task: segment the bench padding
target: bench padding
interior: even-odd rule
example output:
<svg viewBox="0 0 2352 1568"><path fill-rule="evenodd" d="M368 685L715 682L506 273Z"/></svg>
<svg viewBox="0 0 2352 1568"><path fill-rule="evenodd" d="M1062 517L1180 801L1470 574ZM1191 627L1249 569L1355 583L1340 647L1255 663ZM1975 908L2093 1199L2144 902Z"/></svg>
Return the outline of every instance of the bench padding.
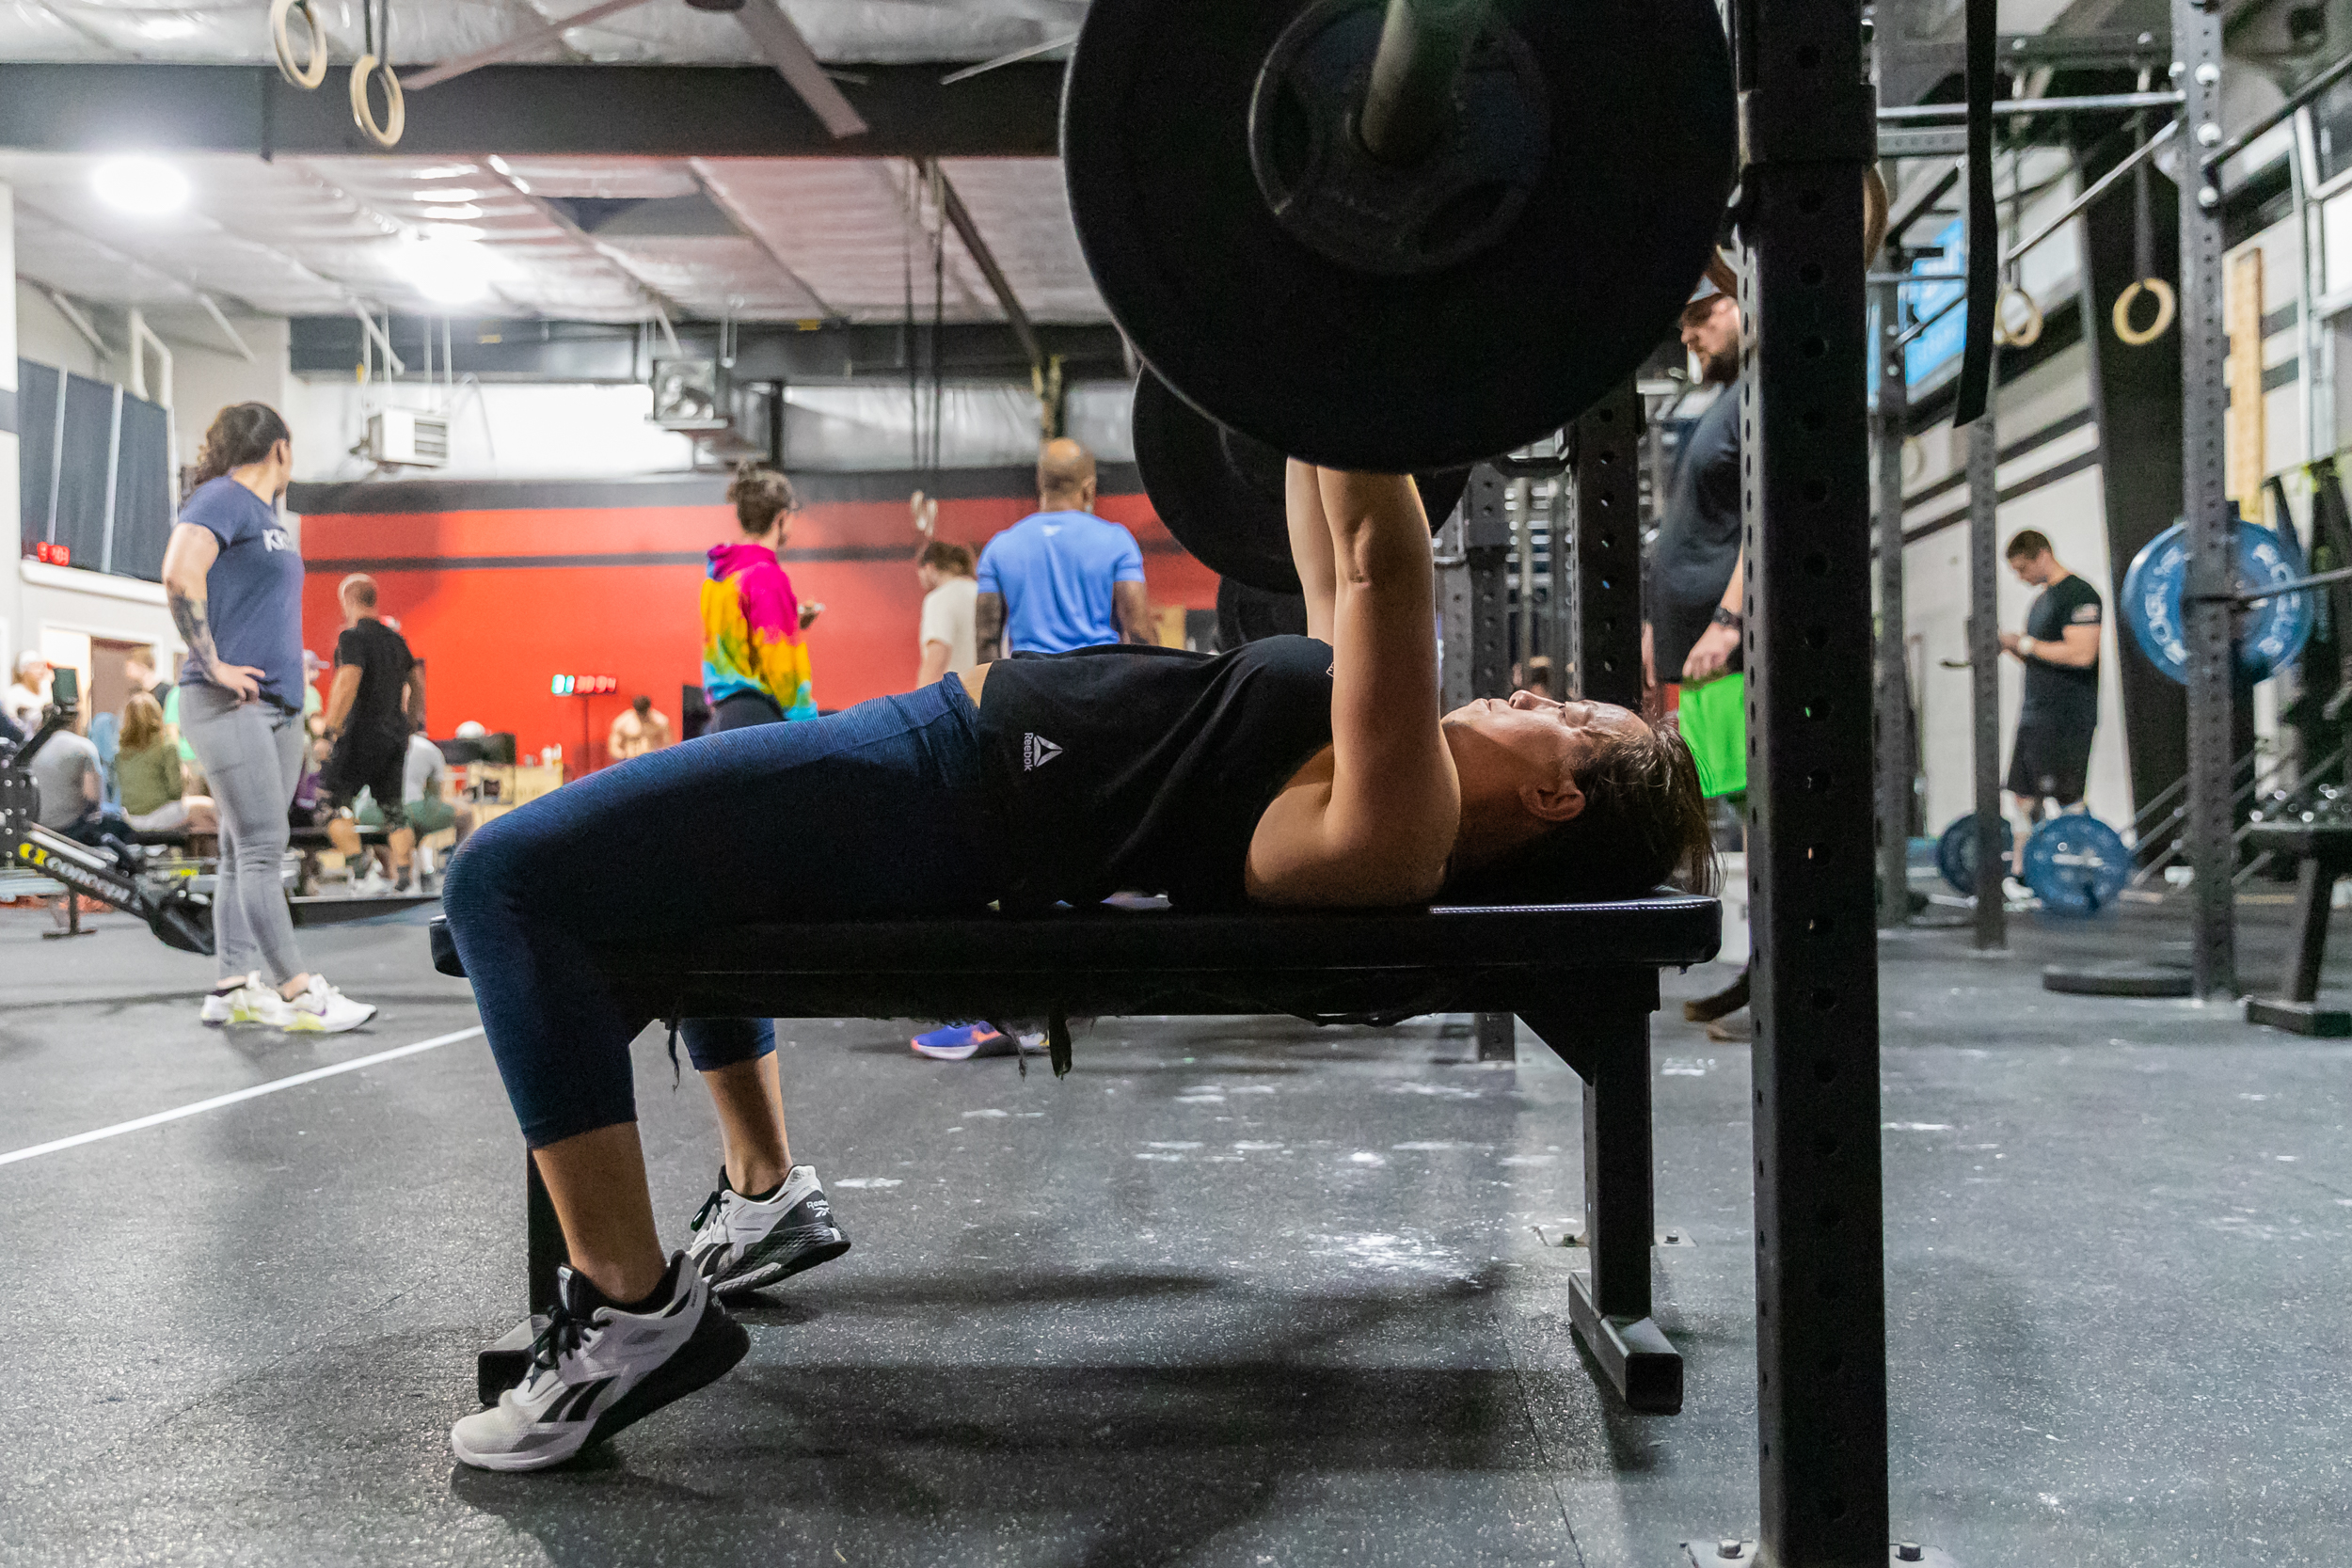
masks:
<svg viewBox="0 0 2352 1568"><path fill-rule="evenodd" d="M1710 960L1720 946L1720 906L1713 898L1667 893L1609 903L1334 912L1251 911L1226 914L1098 907L1037 915L762 925L716 928L677 946L614 946L601 952L607 977L628 1005L649 1017L1018 1017L1282 1012L1311 1016L1404 1016L1442 1010L1557 1015L1605 993L1594 986L1606 971L1654 971Z"/></svg>

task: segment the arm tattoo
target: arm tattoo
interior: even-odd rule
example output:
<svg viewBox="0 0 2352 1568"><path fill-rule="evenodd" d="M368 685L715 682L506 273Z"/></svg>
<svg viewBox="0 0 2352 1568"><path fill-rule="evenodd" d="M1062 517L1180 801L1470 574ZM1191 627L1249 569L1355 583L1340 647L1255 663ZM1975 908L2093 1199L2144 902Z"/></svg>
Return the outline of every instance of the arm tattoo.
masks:
<svg viewBox="0 0 2352 1568"><path fill-rule="evenodd" d="M167 591L168 607L175 626L187 646L199 673L209 681L218 684L219 657L206 617L205 602L177 590Z"/></svg>
<svg viewBox="0 0 2352 1568"><path fill-rule="evenodd" d="M1005 620L1003 600L999 595L981 594L976 601L976 655L980 662L992 662L1003 657L1000 645Z"/></svg>

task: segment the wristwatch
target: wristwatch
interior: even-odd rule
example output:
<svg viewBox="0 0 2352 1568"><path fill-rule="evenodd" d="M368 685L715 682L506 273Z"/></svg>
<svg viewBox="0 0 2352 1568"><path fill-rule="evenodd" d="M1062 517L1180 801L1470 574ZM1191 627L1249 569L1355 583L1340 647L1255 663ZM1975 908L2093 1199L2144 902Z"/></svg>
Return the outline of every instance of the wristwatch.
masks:
<svg viewBox="0 0 2352 1568"><path fill-rule="evenodd" d="M1739 613L1719 605L1714 609L1710 617L1710 625L1729 627L1736 630L1743 627L1743 617Z"/></svg>

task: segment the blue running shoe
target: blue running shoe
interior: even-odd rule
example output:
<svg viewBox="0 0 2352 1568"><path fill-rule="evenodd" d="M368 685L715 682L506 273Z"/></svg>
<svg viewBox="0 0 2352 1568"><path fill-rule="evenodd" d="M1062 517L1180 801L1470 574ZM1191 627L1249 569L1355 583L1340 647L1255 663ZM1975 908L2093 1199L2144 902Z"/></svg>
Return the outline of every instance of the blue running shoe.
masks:
<svg viewBox="0 0 2352 1568"><path fill-rule="evenodd" d="M911 1044L915 1053L931 1059L956 1061L1009 1055L1025 1051L1035 1051L1041 1045L1043 1035L1010 1036L985 1022L957 1022L914 1037Z"/></svg>

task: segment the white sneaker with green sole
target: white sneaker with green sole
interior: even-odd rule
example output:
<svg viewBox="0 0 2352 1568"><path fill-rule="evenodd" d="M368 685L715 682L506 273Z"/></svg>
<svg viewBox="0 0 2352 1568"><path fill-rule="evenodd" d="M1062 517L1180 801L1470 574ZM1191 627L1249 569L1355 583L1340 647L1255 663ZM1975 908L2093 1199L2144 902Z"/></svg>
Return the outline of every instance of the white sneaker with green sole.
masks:
<svg viewBox="0 0 2352 1568"><path fill-rule="evenodd" d="M264 987L255 1000L260 1009L256 1020L293 1033L340 1033L355 1029L370 1021L377 1011L376 1006L352 1001L314 973L305 990L289 1001ZM232 1007L231 1022L243 1022Z"/></svg>
<svg viewBox="0 0 2352 1568"><path fill-rule="evenodd" d="M207 1026L220 1026L235 1022L260 1022L248 1006L248 1016L241 1020L235 1016L239 1000L246 990L266 990L257 973L250 972L226 988L216 988L206 994L200 1006L200 1022Z"/></svg>

